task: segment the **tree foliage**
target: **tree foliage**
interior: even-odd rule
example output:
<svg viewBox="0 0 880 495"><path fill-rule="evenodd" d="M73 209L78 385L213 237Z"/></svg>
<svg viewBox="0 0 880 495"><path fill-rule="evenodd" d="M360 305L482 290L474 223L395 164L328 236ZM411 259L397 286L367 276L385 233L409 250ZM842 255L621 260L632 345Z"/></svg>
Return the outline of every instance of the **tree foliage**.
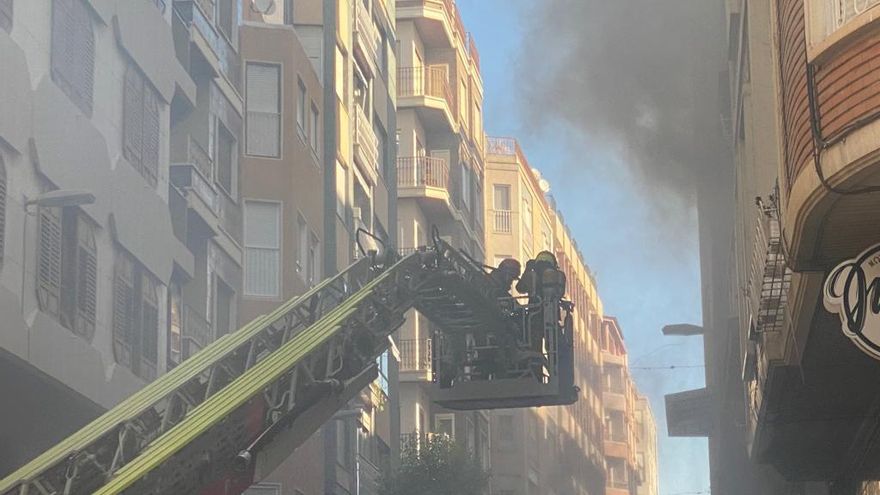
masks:
<svg viewBox="0 0 880 495"><path fill-rule="evenodd" d="M421 445L415 442L410 442L402 446L401 462L399 468L393 471L388 471L379 479L379 495L482 495L488 483L488 475L473 454L444 435L422 438Z"/></svg>

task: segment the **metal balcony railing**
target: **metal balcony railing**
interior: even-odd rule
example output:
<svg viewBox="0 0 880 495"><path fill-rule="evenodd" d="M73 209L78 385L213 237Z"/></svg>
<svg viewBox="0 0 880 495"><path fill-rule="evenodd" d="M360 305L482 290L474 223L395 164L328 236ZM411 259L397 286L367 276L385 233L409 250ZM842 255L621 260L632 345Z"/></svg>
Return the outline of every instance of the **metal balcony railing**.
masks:
<svg viewBox="0 0 880 495"><path fill-rule="evenodd" d="M752 260L748 288L748 294L755 320L756 330L760 333L780 331L783 327L789 289L791 284L791 271L787 266L782 249L778 210L771 199L771 204L760 203L757 207L754 231L755 236L752 252Z"/></svg>
<svg viewBox="0 0 880 495"><path fill-rule="evenodd" d="M369 170L374 174L378 174L378 140L364 111L360 106L356 106L355 117L355 123L356 143L364 161Z"/></svg>
<svg viewBox="0 0 880 495"><path fill-rule="evenodd" d="M494 222L494 233L503 233L507 234L512 232L512 212L509 210L493 210Z"/></svg>
<svg viewBox="0 0 880 495"><path fill-rule="evenodd" d="M398 188L415 187L431 187L448 189L449 185L449 167L447 161L441 158L422 156L398 157Z"/></svg>
<svg viewBox="0 0 880 495"><path fill-rule="evenodd" d="M827 29L828 34L841 27L851 19L865 12L873 6L880 4L880 0L828 0L831 6L831 11L832 15L831 22Z"/></svg>
<svg viewBox="0 0 880 495"><path fill-rule="evenodd" d="M448 71L445 66L419 66L417 67L402 67L398 69L397 87L399 97L416 96L427 96L443 99L451 109L455 106L449 83Z"/></svg>
<svg viewBox="0 0 880 495"><path fill-rule="evenodd" d="M398 346L401 355L400 368L401 371L425 371L430 372L432 369L432 343L431 339L413 339L409 340L403 340L399 341Z"/></svg>

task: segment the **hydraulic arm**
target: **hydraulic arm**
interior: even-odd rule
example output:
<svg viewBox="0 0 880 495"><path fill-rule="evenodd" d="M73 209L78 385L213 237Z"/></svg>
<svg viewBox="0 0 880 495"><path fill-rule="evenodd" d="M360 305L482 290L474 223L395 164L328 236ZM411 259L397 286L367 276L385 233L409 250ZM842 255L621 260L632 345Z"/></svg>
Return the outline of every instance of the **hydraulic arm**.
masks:
<svg viewBox="0 0 880 495"><path fill-rule="evenodd" d="M504 295L479 266L444 242L436 238L434 246L400 259L392 251L379 258L373 252L331 279L214 343L0 482L0 495L101 494L238 494L268 473L377 376L376 358L387 349L389 336L404 322L404 314L415 306L438 325L452 344L435 356L436 367L445 371L439 387L453 393L446 402L459 408L498 407L572 403L578 392L571 382L570 319L562 316L558 297L534 310ZM540 344L541 352L527 339L533 324L556 320ZM503 382L520 385L508 396L474 387L477 382L494 387Z"/></svg>

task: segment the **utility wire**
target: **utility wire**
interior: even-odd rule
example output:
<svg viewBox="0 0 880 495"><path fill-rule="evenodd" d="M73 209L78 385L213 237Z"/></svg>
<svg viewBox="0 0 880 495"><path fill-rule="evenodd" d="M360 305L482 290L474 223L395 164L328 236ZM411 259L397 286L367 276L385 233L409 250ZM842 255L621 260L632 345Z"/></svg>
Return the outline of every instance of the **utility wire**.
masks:
<svg viewBox="0 0 880 495"><path fill-rule="evenodd" d="M670 365L666 366L641 366L629 367L630 370L667 370L686 369L705 368L705 365ZM669 494L672 495L678 495L676 494Z"/></svg>

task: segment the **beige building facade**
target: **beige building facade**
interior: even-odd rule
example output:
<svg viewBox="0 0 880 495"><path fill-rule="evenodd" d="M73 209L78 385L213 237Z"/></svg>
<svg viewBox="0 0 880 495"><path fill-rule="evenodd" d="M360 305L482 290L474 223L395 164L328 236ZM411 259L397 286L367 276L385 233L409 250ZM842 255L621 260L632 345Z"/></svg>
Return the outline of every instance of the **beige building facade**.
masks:
<svg viewBox="0 0 880 495"><path fill-rule="evenodd" d="M403 253L430 244L432 232L435 227L441 237L479 261L484 259L483 215L484 137L481 113L483 93L478 54L472 36L466 32L454 1L397 1L398 64L396 81L397 101L397 242ZM485 468L489 468L489 421L486 412L457 412L445 409L433 403L432 348L434 329L428 320L413 309L395 339L401 354L400 384L400 429L404 442L420 442L428 433L446 434L468 448Z"/></svg>
<svg viewBox="0 0 880 495"><path fill-rule="evenodd" d="M657 435L656 425L653 413L648 398L640 394L636 400L635 422L637 431L636 450L636 464L640 474L640 483L636 491L636 495L660 495Z"/></svg>
<svg viewBox="0 0 880 495"><path fill-rule="evenodd" d="M547 195L548 185L529 164L516 141L509 138L487 138L486 181L487 201L486 218L486 264L496 265L505 258L516 258L523 264L544 250L554 253L567 279L567 298L574 303L575 359L575 383L580 389L580 396L575 404L568 406L491 411L492 434L491 441L492 493L509 495L576 493L580 495L604 493L603 422L599 328L603 309L593 279L563 218Z"/></svg>

